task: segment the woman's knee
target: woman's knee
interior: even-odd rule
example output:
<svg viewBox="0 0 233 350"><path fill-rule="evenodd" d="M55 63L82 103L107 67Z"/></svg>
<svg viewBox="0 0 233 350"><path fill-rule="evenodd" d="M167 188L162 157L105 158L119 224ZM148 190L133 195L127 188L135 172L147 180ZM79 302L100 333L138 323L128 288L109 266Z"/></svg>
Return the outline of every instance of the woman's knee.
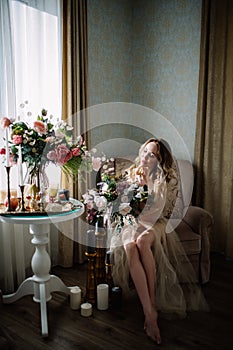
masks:
<svg viewBox="0 0 233 350"><path fill-rule="evenodd" d="M136 251L136 246L135 242L131 242L126 244L125 243L124 248L127 254L131 254L134 253L135 249Z"/></svg>
<svg viewBox="0 0 233 350"><path fill-rule="evenodd" d="M138 248L140 252L150 249L152 244L152 238L150 234L148 233L144 234L143 234L138 237L136 241L137 248Z"/></svg>
<svg viewBox="0 0 233 350"><path fill-rule="evenodd" d="M138 256L137 245L136 247L136 242L132 242L125 244L124 247L128 260L132 260L134 257Z"/></svg>

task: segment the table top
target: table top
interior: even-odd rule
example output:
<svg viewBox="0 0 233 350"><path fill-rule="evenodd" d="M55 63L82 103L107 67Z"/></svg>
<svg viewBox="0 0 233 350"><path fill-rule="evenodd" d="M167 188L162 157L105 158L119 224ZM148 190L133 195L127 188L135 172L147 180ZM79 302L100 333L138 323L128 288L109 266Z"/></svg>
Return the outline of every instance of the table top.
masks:
<svg viewBox="0 0 233 350"><path fill-rule="evenodd" d="M3 212L5 213L0 213L0 222L10 223L15 224L35 224L56 223L73 219L80 216L84 211L84 204L78 200L72 199L71 200L74 205L74 209L70 211L53 212L39 213L35 212L35 213L31 212L15 213L11 213Z"/></svg>

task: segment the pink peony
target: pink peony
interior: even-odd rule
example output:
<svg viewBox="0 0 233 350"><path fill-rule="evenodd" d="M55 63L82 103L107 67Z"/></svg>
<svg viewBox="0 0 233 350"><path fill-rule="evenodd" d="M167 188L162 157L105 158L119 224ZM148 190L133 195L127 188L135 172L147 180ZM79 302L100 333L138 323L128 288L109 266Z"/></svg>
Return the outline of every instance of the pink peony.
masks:
<svg viewBox="0 0 233 350"><path fill-rule="evenodd" d="M82 153L81 152L80 148L76 147L77 148L73 148L71 151L73 156L77 157L78 156Z"/></svg>
<svg viewBox="0 0 233 350"><path fill-rule="evenodd" d="M72 157L73 159L73 155L71 151L69 151L69 152L66 156L64 160L64 164L70 160Z"/></svg>
<svg viewBox="0 0 233 350"><path fill-rule="evenodd" d="M16 145L18 145L22 143L22 135L13 135L13 143Z"/></svg>
<svg viewBox="0 0 233 350"><path fill-rule="evenodd" d="M40 133L41 134L45 134L46 132L46 126L42 121L38 121L38 120L34 122L33 126L36 132Z"/></svg>
<svg viewBox="0 0 233 350"><path fill-rule="evenodd" d="M11 124L11 120L10 119L6 117L2 117L0 123L0 125L4 128L10 127L8 126Z"/></svg>
<svg viewBox="0 0 233 350"><path fill-rule="evenodd" d="M59 165L63 165L68 160L72 157L72 153L70 151L67 147L66 145L62 144L60 145L58 145L55 151L56 151L56 155L57 159L56 160Z"/></svg>

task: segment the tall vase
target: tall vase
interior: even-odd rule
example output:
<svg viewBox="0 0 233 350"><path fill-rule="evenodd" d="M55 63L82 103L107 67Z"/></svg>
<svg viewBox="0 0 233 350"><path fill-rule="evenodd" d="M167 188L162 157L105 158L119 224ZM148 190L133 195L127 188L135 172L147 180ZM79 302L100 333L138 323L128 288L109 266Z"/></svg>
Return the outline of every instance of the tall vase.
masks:
<svg viewBox="0 0 233 350"><path fill-rule="evenodd" d="M37 173L38 181L38 187L40 192L44 192L48 189L49 185L49 181L48 177L46 173L46 165L44 164L42 164L38 170L38 175Z"/></svg>
<svg viewBox="0 0 233 350"><path fill-rule="evenodd" d="M46 173L46 166L47 165L43 164L42 165L34 167L27 167L28 170L25 179L25 184L29 185L30 189L30 192L35 196L38 191L39 194L39 192L43 193L47 190L49 186L49 182L48 177Z"/></svg>

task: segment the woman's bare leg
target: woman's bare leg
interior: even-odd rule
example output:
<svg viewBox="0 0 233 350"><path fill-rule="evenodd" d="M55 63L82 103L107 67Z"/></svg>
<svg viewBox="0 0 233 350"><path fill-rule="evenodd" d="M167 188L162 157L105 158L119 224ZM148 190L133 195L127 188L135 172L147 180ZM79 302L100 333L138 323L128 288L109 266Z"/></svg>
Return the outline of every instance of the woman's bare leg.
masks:
<svg viewBox="0 0 233 350"><path fill-rule="evenodd" d="M159 344L161 341L160 333L157 322L157 312L152 304L151 299L148 288L148 283L146 274L142 264L140 260L139 252L137 247L136 242L133 242L125 245L125 249L128 261L130 273L132 278L140 300L142 305L145 318L145 328L147 335Z"/></svg>
<svg viewBox="0 0 233 350"><path fill-rule="evenodd" d="M157 320L158 316L156 309L155 300L155 278L156 270L155 263L151 247L153 243L154 239L154 233L150 231L143 231L138 237L136 241L137 246L142 264L147 280L148 289L150 297L153 310L149 315L145 315L145 329L147 333L150 337L155 335L158 343L162 342L161 341L160 333Z"/></svg>
<svg viewBox="0 0 233 350"><path fill-rule="evenodd" d="M136 242L139 252L144 271L146 275L149 293L152 305L155 307L155 284L156 268L153 254L151 248L154 238L154 234L149 231L149 232L145 231L147 232L141 234L137 239Z"/></svg>

